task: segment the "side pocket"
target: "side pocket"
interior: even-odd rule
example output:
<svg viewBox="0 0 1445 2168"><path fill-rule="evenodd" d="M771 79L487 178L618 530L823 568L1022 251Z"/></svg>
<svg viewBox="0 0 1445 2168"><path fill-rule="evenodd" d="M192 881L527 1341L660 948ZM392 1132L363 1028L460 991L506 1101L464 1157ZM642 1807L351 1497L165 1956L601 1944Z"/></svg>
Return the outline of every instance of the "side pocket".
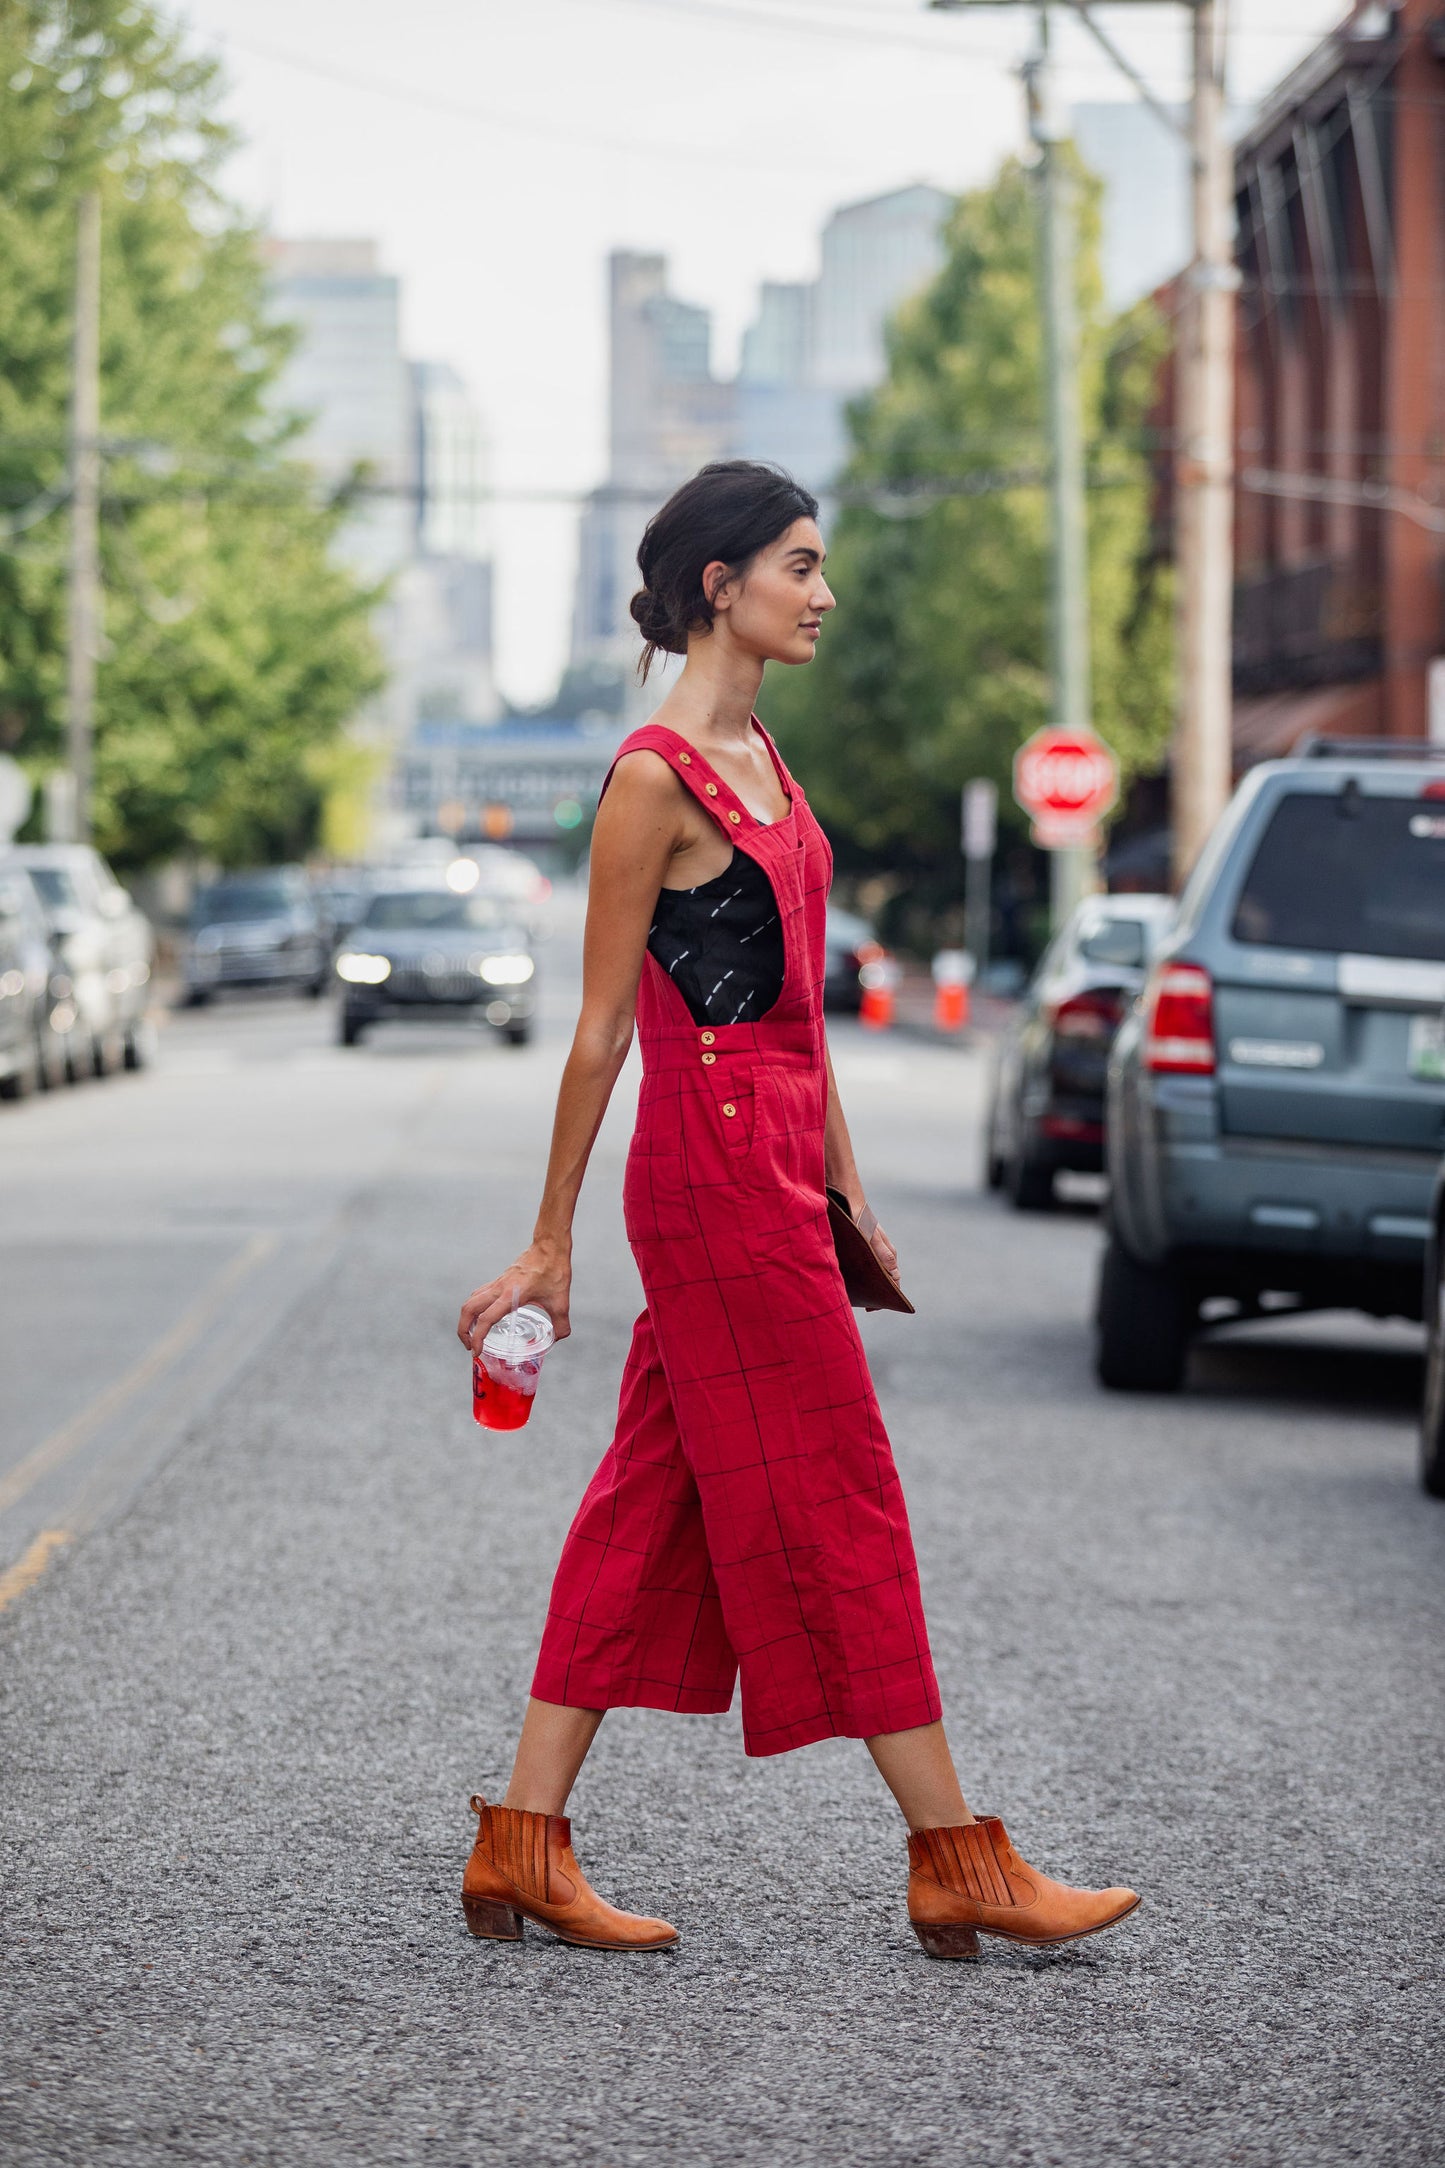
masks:
<svg viewBox="0 0 1445 2168"><path fill-rule="evenodd" d="M751 1150L755 1137L757 1114L757 1097L753 1078L749 1076L733 1080L714 1092L714 1103L722 1142L731 1157L744 1157Z"/></svg>
<svg viewBox="0 0 1445 2168"><path fill-rule="evenodd" d="M635 1145L627 1161L623 1186L624 1223L630 1242L652 1242L685 1239L698 1233L697 1217L682 1155L674 1152L639 1151Z"/></svg>

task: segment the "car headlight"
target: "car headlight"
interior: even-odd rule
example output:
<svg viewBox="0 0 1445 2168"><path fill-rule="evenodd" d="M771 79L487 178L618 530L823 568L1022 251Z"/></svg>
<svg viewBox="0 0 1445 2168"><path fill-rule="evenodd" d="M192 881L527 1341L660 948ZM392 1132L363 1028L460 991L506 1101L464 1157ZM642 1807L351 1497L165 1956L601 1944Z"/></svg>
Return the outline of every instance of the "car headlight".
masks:
<svg viewBox="0 0 1445 2168"><path fill-rule="evenodd" d="M342 951L336 958L335 970L340 978L349 983L361 985L379 985L391 975L392 963L387 957L359 951Z"/></svg>
<svg viewBox="0 0 1445 2168"><path fill-rule="evenodd" d="M496 955L478 955L469 959L469 968L490 985L519 985L529 980L534 974L535 966L532 956L521 953Z"/></svg>

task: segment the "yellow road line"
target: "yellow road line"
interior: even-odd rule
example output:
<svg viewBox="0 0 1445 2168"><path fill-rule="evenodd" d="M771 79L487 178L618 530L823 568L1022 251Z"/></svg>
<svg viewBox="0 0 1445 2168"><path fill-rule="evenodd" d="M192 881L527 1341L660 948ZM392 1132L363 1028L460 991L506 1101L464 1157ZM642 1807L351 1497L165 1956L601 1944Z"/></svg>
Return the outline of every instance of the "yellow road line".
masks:
<svg viewBox="0 0 1445 2168"><path fill-rule="evenodd" d="M63 1529L49 1529L40 1533L17 1562L0 1575L0 1612L41 1577L54 1554L72 1540L70 1531Z"/></svg>
<svg viewBox="0 0 1445 2168"><path fill-rule="evenodd" d="M241 1281L275 1250L278 1238L273 1234L256 1234L169 1331L132 1369L123 1374L66 1424L53 1433L0 1480L0 1512L10 1509L43 1476L62 1464L128 1402L188 1352Z"/></svg>

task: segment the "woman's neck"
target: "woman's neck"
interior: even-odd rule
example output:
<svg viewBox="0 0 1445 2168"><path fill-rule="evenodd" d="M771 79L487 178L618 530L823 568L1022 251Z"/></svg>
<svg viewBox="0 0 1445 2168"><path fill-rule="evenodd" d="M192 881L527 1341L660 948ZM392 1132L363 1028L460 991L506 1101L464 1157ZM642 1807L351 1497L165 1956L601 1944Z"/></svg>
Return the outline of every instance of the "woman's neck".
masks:
<svg viewBox="0 0 1445 2168"><path fill-rule="evenodd" d="M756 657L730 648L715 630L707 635L691 637L683 671L658 711L658 719L685 725L687 733L704 736L716 744L750 748L753 739L752 718L763 675L763 663Z"/></svg>

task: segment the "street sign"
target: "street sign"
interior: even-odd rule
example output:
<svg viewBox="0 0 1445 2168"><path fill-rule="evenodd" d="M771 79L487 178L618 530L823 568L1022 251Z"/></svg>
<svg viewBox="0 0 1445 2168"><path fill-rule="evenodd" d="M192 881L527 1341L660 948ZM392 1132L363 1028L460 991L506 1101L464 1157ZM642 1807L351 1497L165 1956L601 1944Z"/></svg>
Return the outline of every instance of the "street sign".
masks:
<svg viewBox="0 0 1445 2168"><path fill-rule="evenodd" d="M963 854L970 859L986 859L992 856L996 843L997 787L991 779L970 780L963 786L961 832Z"/></svg>
<svg viewBox="0 0 1445 2168"><path fill-rule="evenodd" d="M1028 739L1015 756L1013 778L1015 799L1032 819L1034 842L1044 849L1070 849L1090 844L1100 821L1117 801L1119 790L1118 763L1111 749L1094 732L1045 726Z"/></svg>

